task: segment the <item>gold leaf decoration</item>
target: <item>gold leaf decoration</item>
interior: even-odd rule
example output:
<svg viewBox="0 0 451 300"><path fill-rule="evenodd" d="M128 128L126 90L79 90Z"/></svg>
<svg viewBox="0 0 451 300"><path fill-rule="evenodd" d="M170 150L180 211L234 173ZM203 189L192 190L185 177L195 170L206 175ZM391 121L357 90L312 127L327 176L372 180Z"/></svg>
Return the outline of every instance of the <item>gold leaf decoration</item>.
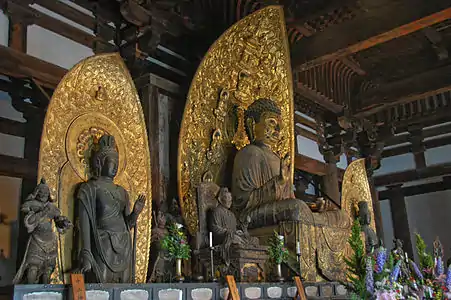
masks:
<svg viewBox="0 0 451 300"><path fill-rule="evenodd" d="M283 141L277 150L280 155L290 154L294 164L294 151L293 94L289 51L282 6L268 6L241 20L230 28L212 45L200 65L191 84L182 122L179 144L178 162L179 196L183 217L191 234L198 230L198 218L196 196L196 189L204 174L209 170L213 175L216 184L230 186L231 172L230 166L233 161L234 153L250 142L245 131L243 118L245 109L258 98L270 98L278 104L282 111L283 125L282 131Z"/></svg>

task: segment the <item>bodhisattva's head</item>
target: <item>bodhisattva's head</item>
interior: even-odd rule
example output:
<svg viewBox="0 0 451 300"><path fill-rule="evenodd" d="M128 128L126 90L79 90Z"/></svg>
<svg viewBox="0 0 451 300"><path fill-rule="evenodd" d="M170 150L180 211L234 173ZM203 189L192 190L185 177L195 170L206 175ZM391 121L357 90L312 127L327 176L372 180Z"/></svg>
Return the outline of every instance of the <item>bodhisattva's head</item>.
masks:
<svg viewBox="0 0 451 300"><path fill-rule="evenodd" d="M276 146L280 139L281 123L281 111L275 102L269 99L258 99L249 106L245 113L245 119L246 131L250 139L251 143L261 143L270 146Z"/></svg>
<svg viewBox="0 0 451 300"><path fill-rule="evenodd" d="M92 166L94 178L103 177L108 177L112 179L116 176L118 169L119 156L117 151L114 137L109 135L103 135L99 141L99 147L98 151L94 153L93 160L93 166Z"/></svg>
<svg viewBox="0 0 451 300"><path fill-rule="evenodd" d="M221 188L219 192L218 199L219 203L228 209L230 209L230 208L232 204L232 196L228 189L229 188L224 187L222 188Z"/></svg>

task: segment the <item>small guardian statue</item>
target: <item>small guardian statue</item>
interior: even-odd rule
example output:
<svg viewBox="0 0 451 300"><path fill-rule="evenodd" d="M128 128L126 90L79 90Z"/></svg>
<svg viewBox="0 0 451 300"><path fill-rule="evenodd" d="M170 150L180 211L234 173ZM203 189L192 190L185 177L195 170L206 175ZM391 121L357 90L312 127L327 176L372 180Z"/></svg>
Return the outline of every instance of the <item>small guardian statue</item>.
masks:
<svg viewBox="0 0 451 300"><path fill-rule="evenodd" d="M43 177L32 194L27 197L26 202L22 205L21 210L25 215L24 221L26 229L30 235L27 245L24 258L20 267L13 281L13 284L18 284L22 282L29 284L49 284L51 275L55 269L57 256L57 236L52 227L52 220L58 232L64 234L66 230L73 226L68 217L62 216L59 209L53 204L53 200L50 196L50 190Z"/></svg>
<svg viewBox="0 0 451 300"><path fill-rule="evenodd" d="M129 197L127 192L122 186L114 184L114 179L117 173L119 158L114 137L109 135L103 135L99 141L99 149L93 154L92 167L92 178L80 186L77 196L79 203L79 227L81 238L81 249L80 254L81 272L86 274L86 281L90 283L132 283L133 278L132 269L132 263L133 251L130 230L135 227L138 217L145 205L145 195L140 195L137 199L131 212L129 206Z"/></svg>

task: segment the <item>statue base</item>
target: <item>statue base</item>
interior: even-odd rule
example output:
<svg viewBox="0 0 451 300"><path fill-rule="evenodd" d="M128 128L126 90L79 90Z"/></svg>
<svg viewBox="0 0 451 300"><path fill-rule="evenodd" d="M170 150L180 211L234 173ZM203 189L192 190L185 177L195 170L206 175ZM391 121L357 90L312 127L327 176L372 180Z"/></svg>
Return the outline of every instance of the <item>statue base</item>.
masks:
<svg viewBox="0 0 451 300"><path fill-rule="evenodd" d="M167 283L163 284L86 284L86 299L115 300L186 300L190 299L197 300L220 300L227 299L228 293L228 289L224 284L216 283ZM294 282L288 282L284 283L237 283L237 288L241 299L293 299L296 293L296 288ZM15 285L13 293L11 288L6 288L14 295L10 294L4 299L25 300L61 300L72 299L72 293L70 285ZM344 286L337 283L304 283L305 290L308 299L350 299Z"/></svg>
<svg viewBox="0 0 451 300"><path fill-rule="evenodd" d="M245 248L233 245L230 247L230 266L226 267L218 251L215 251L214 256L214 264L215 276L219 271L220 277L225 277L225 275L233 275L237 282L262 282L266 280L266 265L268 258L266 246L258 246ZM203 274L207 281L212 281L211 274L211 262L210 249L206 248L199 251L199 258L201 266L204 268Z"/></svg>

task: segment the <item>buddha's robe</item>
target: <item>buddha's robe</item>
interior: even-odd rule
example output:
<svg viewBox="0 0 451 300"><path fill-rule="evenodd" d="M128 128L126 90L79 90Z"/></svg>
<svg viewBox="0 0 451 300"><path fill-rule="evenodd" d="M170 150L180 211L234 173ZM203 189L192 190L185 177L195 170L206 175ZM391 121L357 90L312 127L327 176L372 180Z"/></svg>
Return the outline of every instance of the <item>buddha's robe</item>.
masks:
<svg viewBox="0 0 451 300"><path fill-rule="evenodd" d="M351 221L350 216L343 210L313 213L305 202L294 198L291 182L281 184L279 179L281 159L266 145L250 144L238 152L235 158L232 179L233 209L236 215L242 218L250 215L251 221L249 228L260 228L273 225L277 225L285 221L297 221L299 235L295 240L300 240L303 248L308 250L303 252L304 267L313 271L317 255L321 272L330 280L342 279L335 275L341 272L338 266L342 260L342 252L346 245ZM316 280L316 276L313 272L305 279ZM331 268L332 264L338 267Z"/></svg>
<svg viewBox="0 0 451 300"><path fill-rule="evenodd" d="M132 279L131 267L132 261L132 250L130 229L134 224L129 223L130 216L128 194L122 187L110 182L103 182L100 180L91 180L81 185L77 197L81 204L81 213L86 213L89 220L89 225L85 224L84 226L89 226L91 238L91 251L85 251L88 249L82 249L86 255L91 256L92 274L87 274L88 281L102 283L130 283ZM94 275L94 278L88 275Z"/></svg>

